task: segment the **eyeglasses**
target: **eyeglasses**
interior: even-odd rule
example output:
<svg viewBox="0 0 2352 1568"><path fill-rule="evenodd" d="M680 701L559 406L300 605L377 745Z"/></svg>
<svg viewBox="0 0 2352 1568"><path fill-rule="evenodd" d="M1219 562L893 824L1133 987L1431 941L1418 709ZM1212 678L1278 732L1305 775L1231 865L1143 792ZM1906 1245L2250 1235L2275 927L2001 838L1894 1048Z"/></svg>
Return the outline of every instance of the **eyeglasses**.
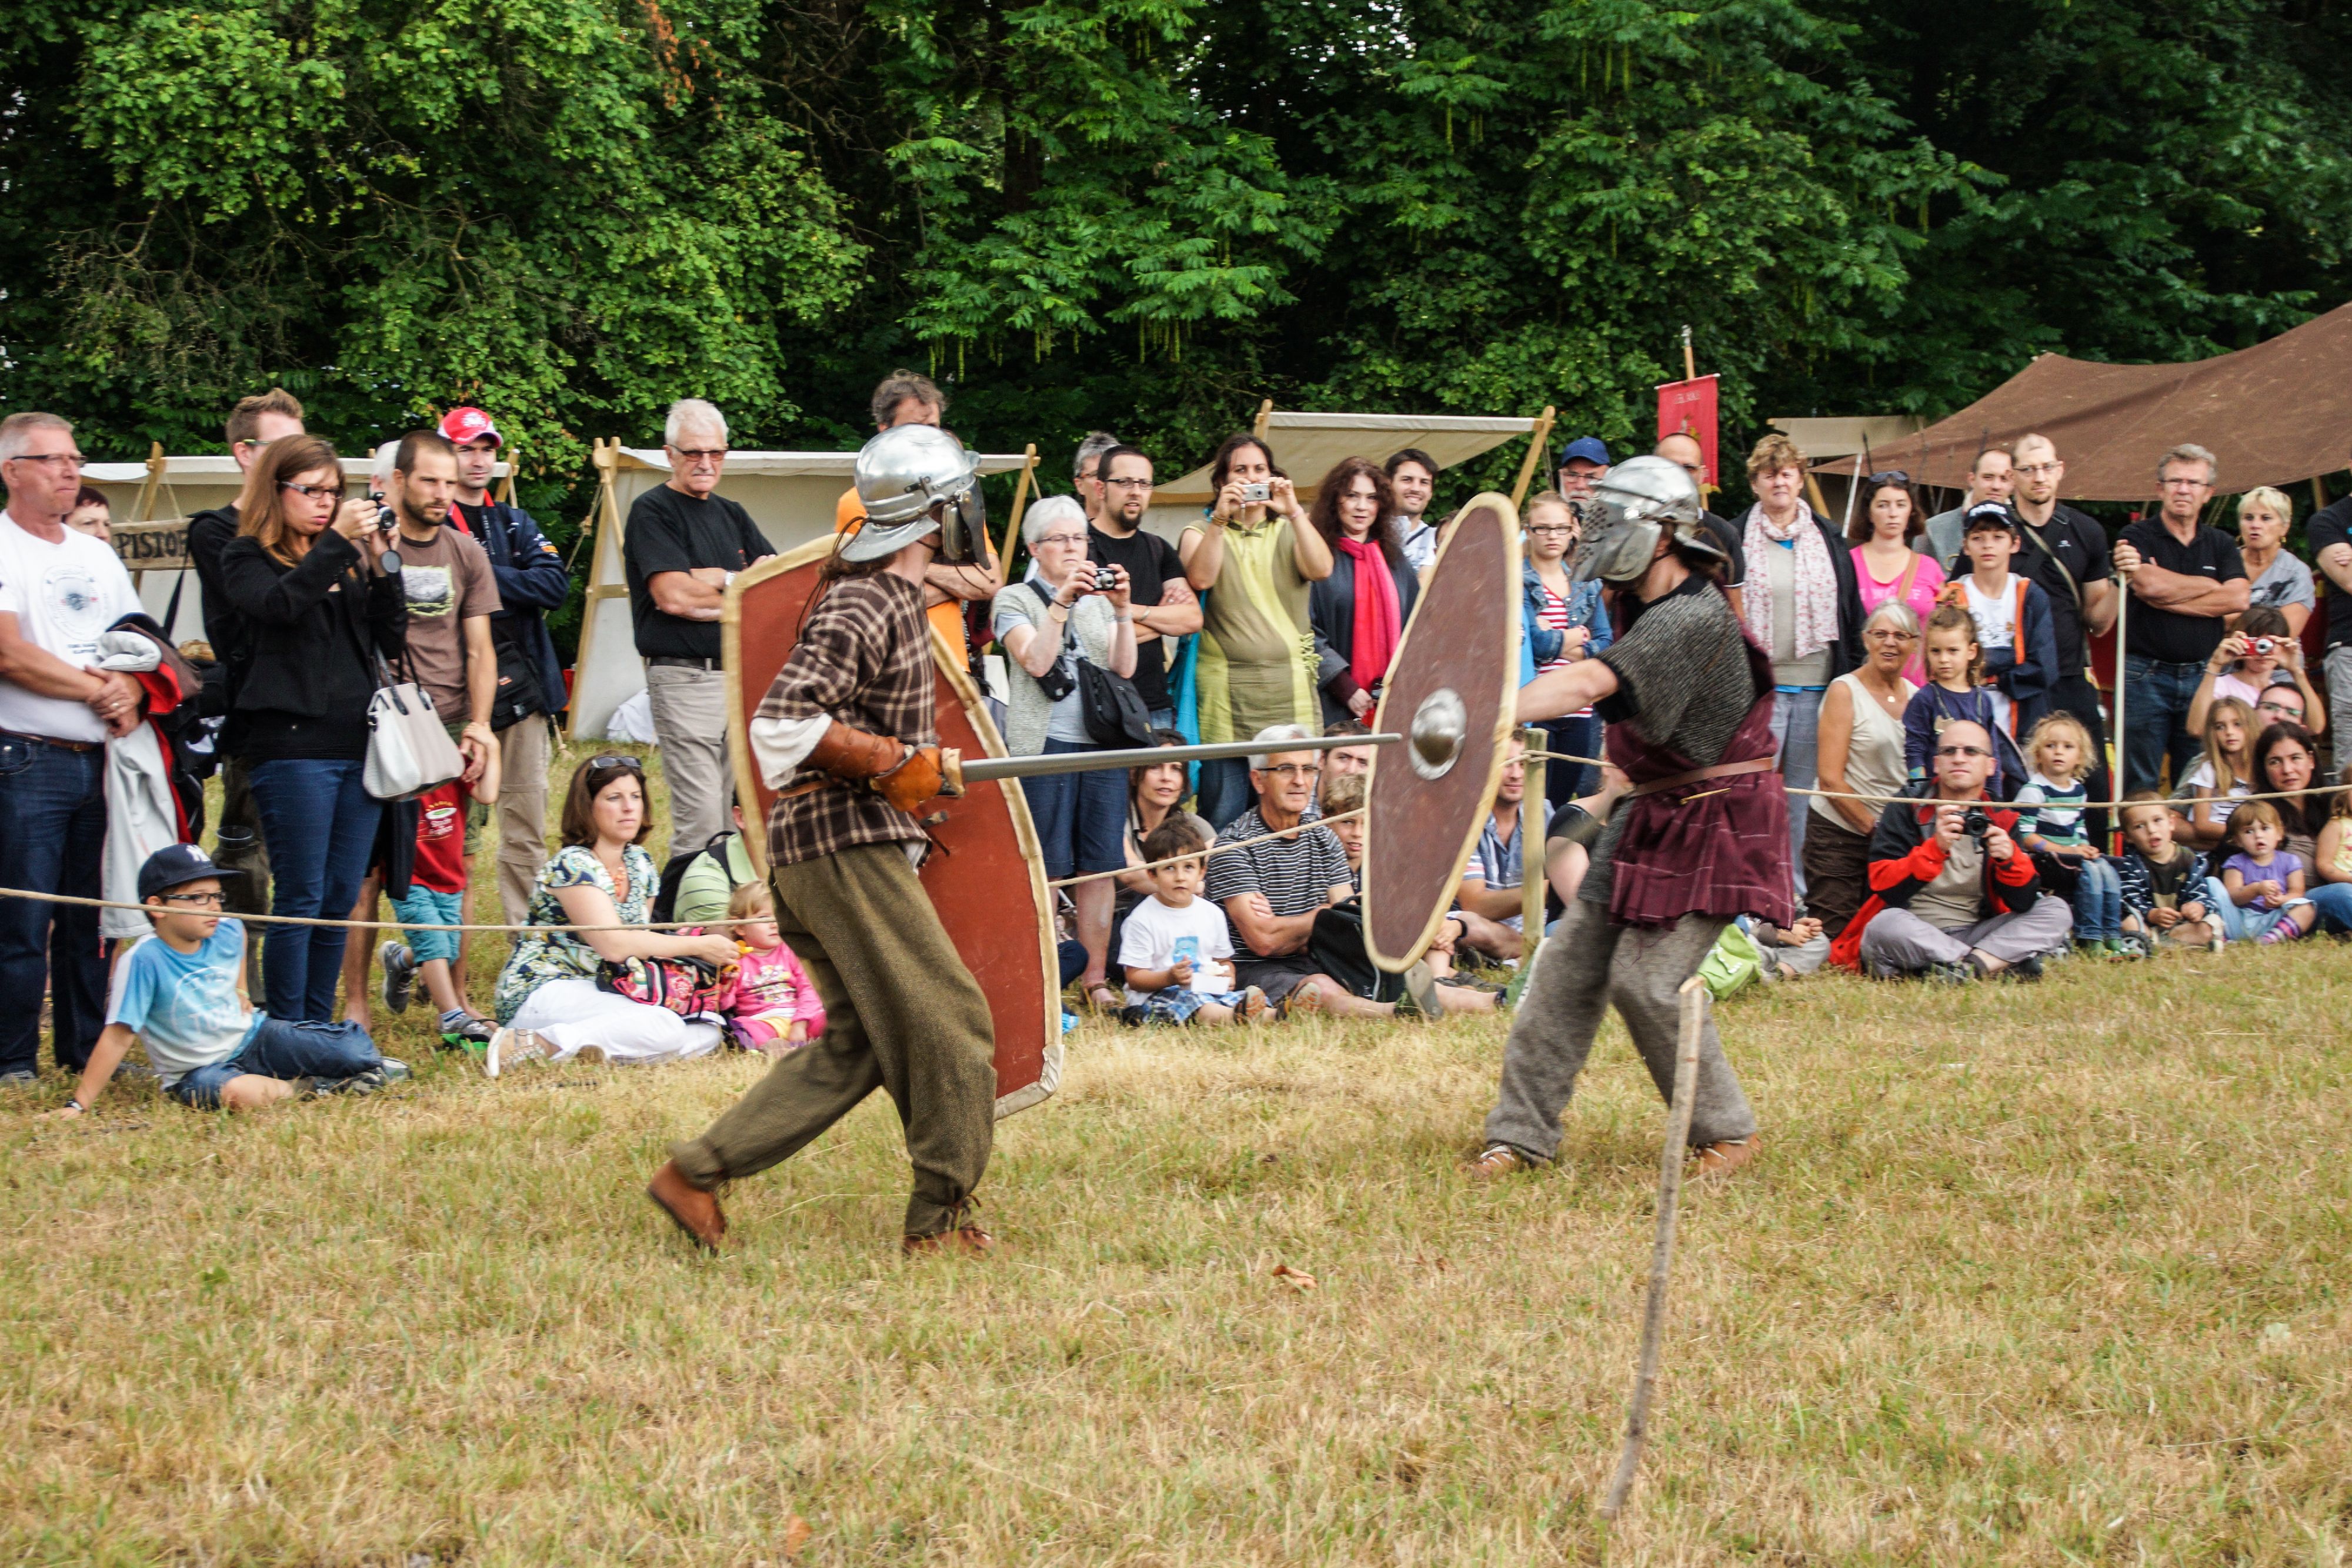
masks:
<svg viewBox="0 0 2352 1568"><path fill-rule="evenodd" d="M1545 525L1529 525L1525 531L1530 534L1573 536L1578 531L1575 526L1568 524L1549 524Z"/></svg>
<svg viewBox="0 0 2352 1568"><path fill-rule="evenodd" d="M330 486L317 486L289 482L281 482L280 489L294 492L307 500L324 496L331 500L340 501L345 494L344 487L340 484Z"/></svg>
<svg viewBox="0 0 2352 1568"><path fill-rule="evenodd" d="M1906 470L1881 470L1866 477L1865 485L1872 487L1893 485L1907 487L1911 481Z"/></svg>
<svg viewBox="0 0 2352 1568"><path fill-rule="evenodd" d="M1865 631L1864 635L1866 639L1908 642L1916 639L1916 634L1902 630L1898 627L1875 627Z"/></svg>
<svg viewBox="0 0 2352 1568"><path fill-rule="evenodd" d="M21 454L8 460L34 462L47 465L63 471L77 471L85 466L86 458L77 451L72 453Z"/></svg>
<svg viewBox="0 0 2352 1568"><path fill-rule="evenodd" d="M719 448L685 448L671 447L670 450L678 458L686 461L688 466L717 465L727 454L728 448L723 447Z"/></svg>
<svg viewBox="0 0 2352 1568"><path fill-rule="evenodd" d="M2210 489L2211 483L2210 479L2167 477L2159 480L2160 487L2167 489L2179 488L2199 489Z"/></svg>
<svg viewBox="0 0 2352 1568"><path fill-rule="evenodd" d="M1107 488L1150 489L1154 488L1155 480L1150 478L1134 478L1130 477L1107 479L1099 481Z"/></svg>
<svg viewBox="0 0 2352 1568"><path fill-rule="evenodd" d="M1084 546L1087 543L1087 536L1084 533L1059 532L1040 536L1033 545L1033 549L1045 545Z"/></svg>
<svg viewBox="0 0 2352 1568"><path fill-rule="evenodd" d="M2272 713L2300 719L2304 710L2299 702L2292 704L2281 700L2266 700L2256 704L2256 711Z"/></svg>
<svg viewBox="0 0 2352 1568"><path fill-rule="evenodd" d="M2045 463L2015 466L2013 472L2020 477L2038 479L2045 476L2055 477L2063 470L2063 462L2053 460Z"/></svg>
<svg viewBox="0 0 2352 1568"><path fill-rule="evenodd" d="M176 905L225 908L226 895L222 890L216 890L184 893L165 893L163 897L164 902Z"/></svg>
<svg viewBox="0 0 2352 1568"><path fill-rule="evenodd" d="M644 770L642 761L636 757L625 754L607 754L590 759L588 765L592 770L616 768L625 769L643 775Z"/></svg>
<svg viewBox="0 0 2352 1568"><path fill-rule="evenodd" d="M1990 758L1993 753L1987 749L1962 745L1938 747L1933 754L1938 758L1953 757L1963 758Z"/></svg>
<svg viewBox="0 0 2352 1568"><path fill-rule="evenodd" d="M1270 766L1262 771L1272 776L1305 779L1318 777L1323 770L1319 765L1312 763L1286 763Z"/></svg>

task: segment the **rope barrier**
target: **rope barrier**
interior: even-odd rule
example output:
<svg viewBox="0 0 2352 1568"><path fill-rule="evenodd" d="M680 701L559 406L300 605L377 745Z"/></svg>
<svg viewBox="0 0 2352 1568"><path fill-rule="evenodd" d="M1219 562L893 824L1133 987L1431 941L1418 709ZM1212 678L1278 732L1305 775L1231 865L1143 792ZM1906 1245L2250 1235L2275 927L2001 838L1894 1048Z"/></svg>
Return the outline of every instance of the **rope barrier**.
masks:
<svg viewBox="0 0 2352 1568"><path fill-rule="evenodd" d="M563 933L671 931L685 929L703 930L763 922L773 916L723 917L710 921L593 925L538 924L437 924L398 921L362 920L242 913L222 910L219 916L247 922L367 930ZM148 914L158 912L155 905L1 888L0 899L21 899L67 906L131 910ZM163 912L208 914L212 912L172 910Z"/></svg>

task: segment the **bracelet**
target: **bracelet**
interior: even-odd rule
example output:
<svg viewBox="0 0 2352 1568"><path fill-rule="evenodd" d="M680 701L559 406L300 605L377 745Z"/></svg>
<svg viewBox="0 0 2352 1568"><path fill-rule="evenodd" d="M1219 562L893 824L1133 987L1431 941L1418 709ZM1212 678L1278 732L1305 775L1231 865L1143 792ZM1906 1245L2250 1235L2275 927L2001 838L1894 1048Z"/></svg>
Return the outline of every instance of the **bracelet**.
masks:
<svg viewBox="0 0 2352 1568"><path fill-rule="evenodd" d="M88 1108L77 1098L69 1098L62 1109L69 1110L80 1113L87 1113Z"/></svg>

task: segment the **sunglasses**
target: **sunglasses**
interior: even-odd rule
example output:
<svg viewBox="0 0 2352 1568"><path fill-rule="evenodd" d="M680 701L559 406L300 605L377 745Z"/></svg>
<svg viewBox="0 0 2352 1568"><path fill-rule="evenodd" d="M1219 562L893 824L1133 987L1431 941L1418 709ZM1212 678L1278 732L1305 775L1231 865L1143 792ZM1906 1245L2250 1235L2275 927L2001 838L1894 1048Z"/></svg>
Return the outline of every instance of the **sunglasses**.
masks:
<svg viewBox="0 0 2352 1568"><path fill-rule="evenodd" d="M625 754L609 754L590 758L588 765L593 771L615 768L625 769L643 775L645 770L640 758Z"/></svg>
<svg viewBox="0 0 2352 1568"><path fill-rule="evenodd" d="M1865 485L1873 487L1889 485L1908 486L1911 481L1906 470L1894 469L1872 473L1865 479Z"/></svg>
<svg viewBox="0 0 2352 1568"><path fill-rule="evenodd" d="M1971 746L1957 745L1938 748L1934 754L1939 758L1990 758L1993 753L1989 750Z"/></svg>

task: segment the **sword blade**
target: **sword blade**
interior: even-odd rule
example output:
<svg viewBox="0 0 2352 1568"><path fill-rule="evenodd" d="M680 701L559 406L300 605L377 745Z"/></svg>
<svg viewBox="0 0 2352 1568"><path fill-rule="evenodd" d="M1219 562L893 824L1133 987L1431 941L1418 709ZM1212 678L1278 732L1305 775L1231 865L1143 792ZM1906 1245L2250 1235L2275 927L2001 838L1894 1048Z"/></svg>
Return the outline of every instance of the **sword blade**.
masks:
<svg viewBox="0 0 2352 1568"><path fill-rule="evenodd" d="M1368 735L1328 736L1268 742L1241 742L1196 745L966 759L960 763L960 775L966 784L1104 770L1127 769L1172 763L1245 758L1251 755L1400 743L1407 738L1401 734L1382 733Z"/></svg>

